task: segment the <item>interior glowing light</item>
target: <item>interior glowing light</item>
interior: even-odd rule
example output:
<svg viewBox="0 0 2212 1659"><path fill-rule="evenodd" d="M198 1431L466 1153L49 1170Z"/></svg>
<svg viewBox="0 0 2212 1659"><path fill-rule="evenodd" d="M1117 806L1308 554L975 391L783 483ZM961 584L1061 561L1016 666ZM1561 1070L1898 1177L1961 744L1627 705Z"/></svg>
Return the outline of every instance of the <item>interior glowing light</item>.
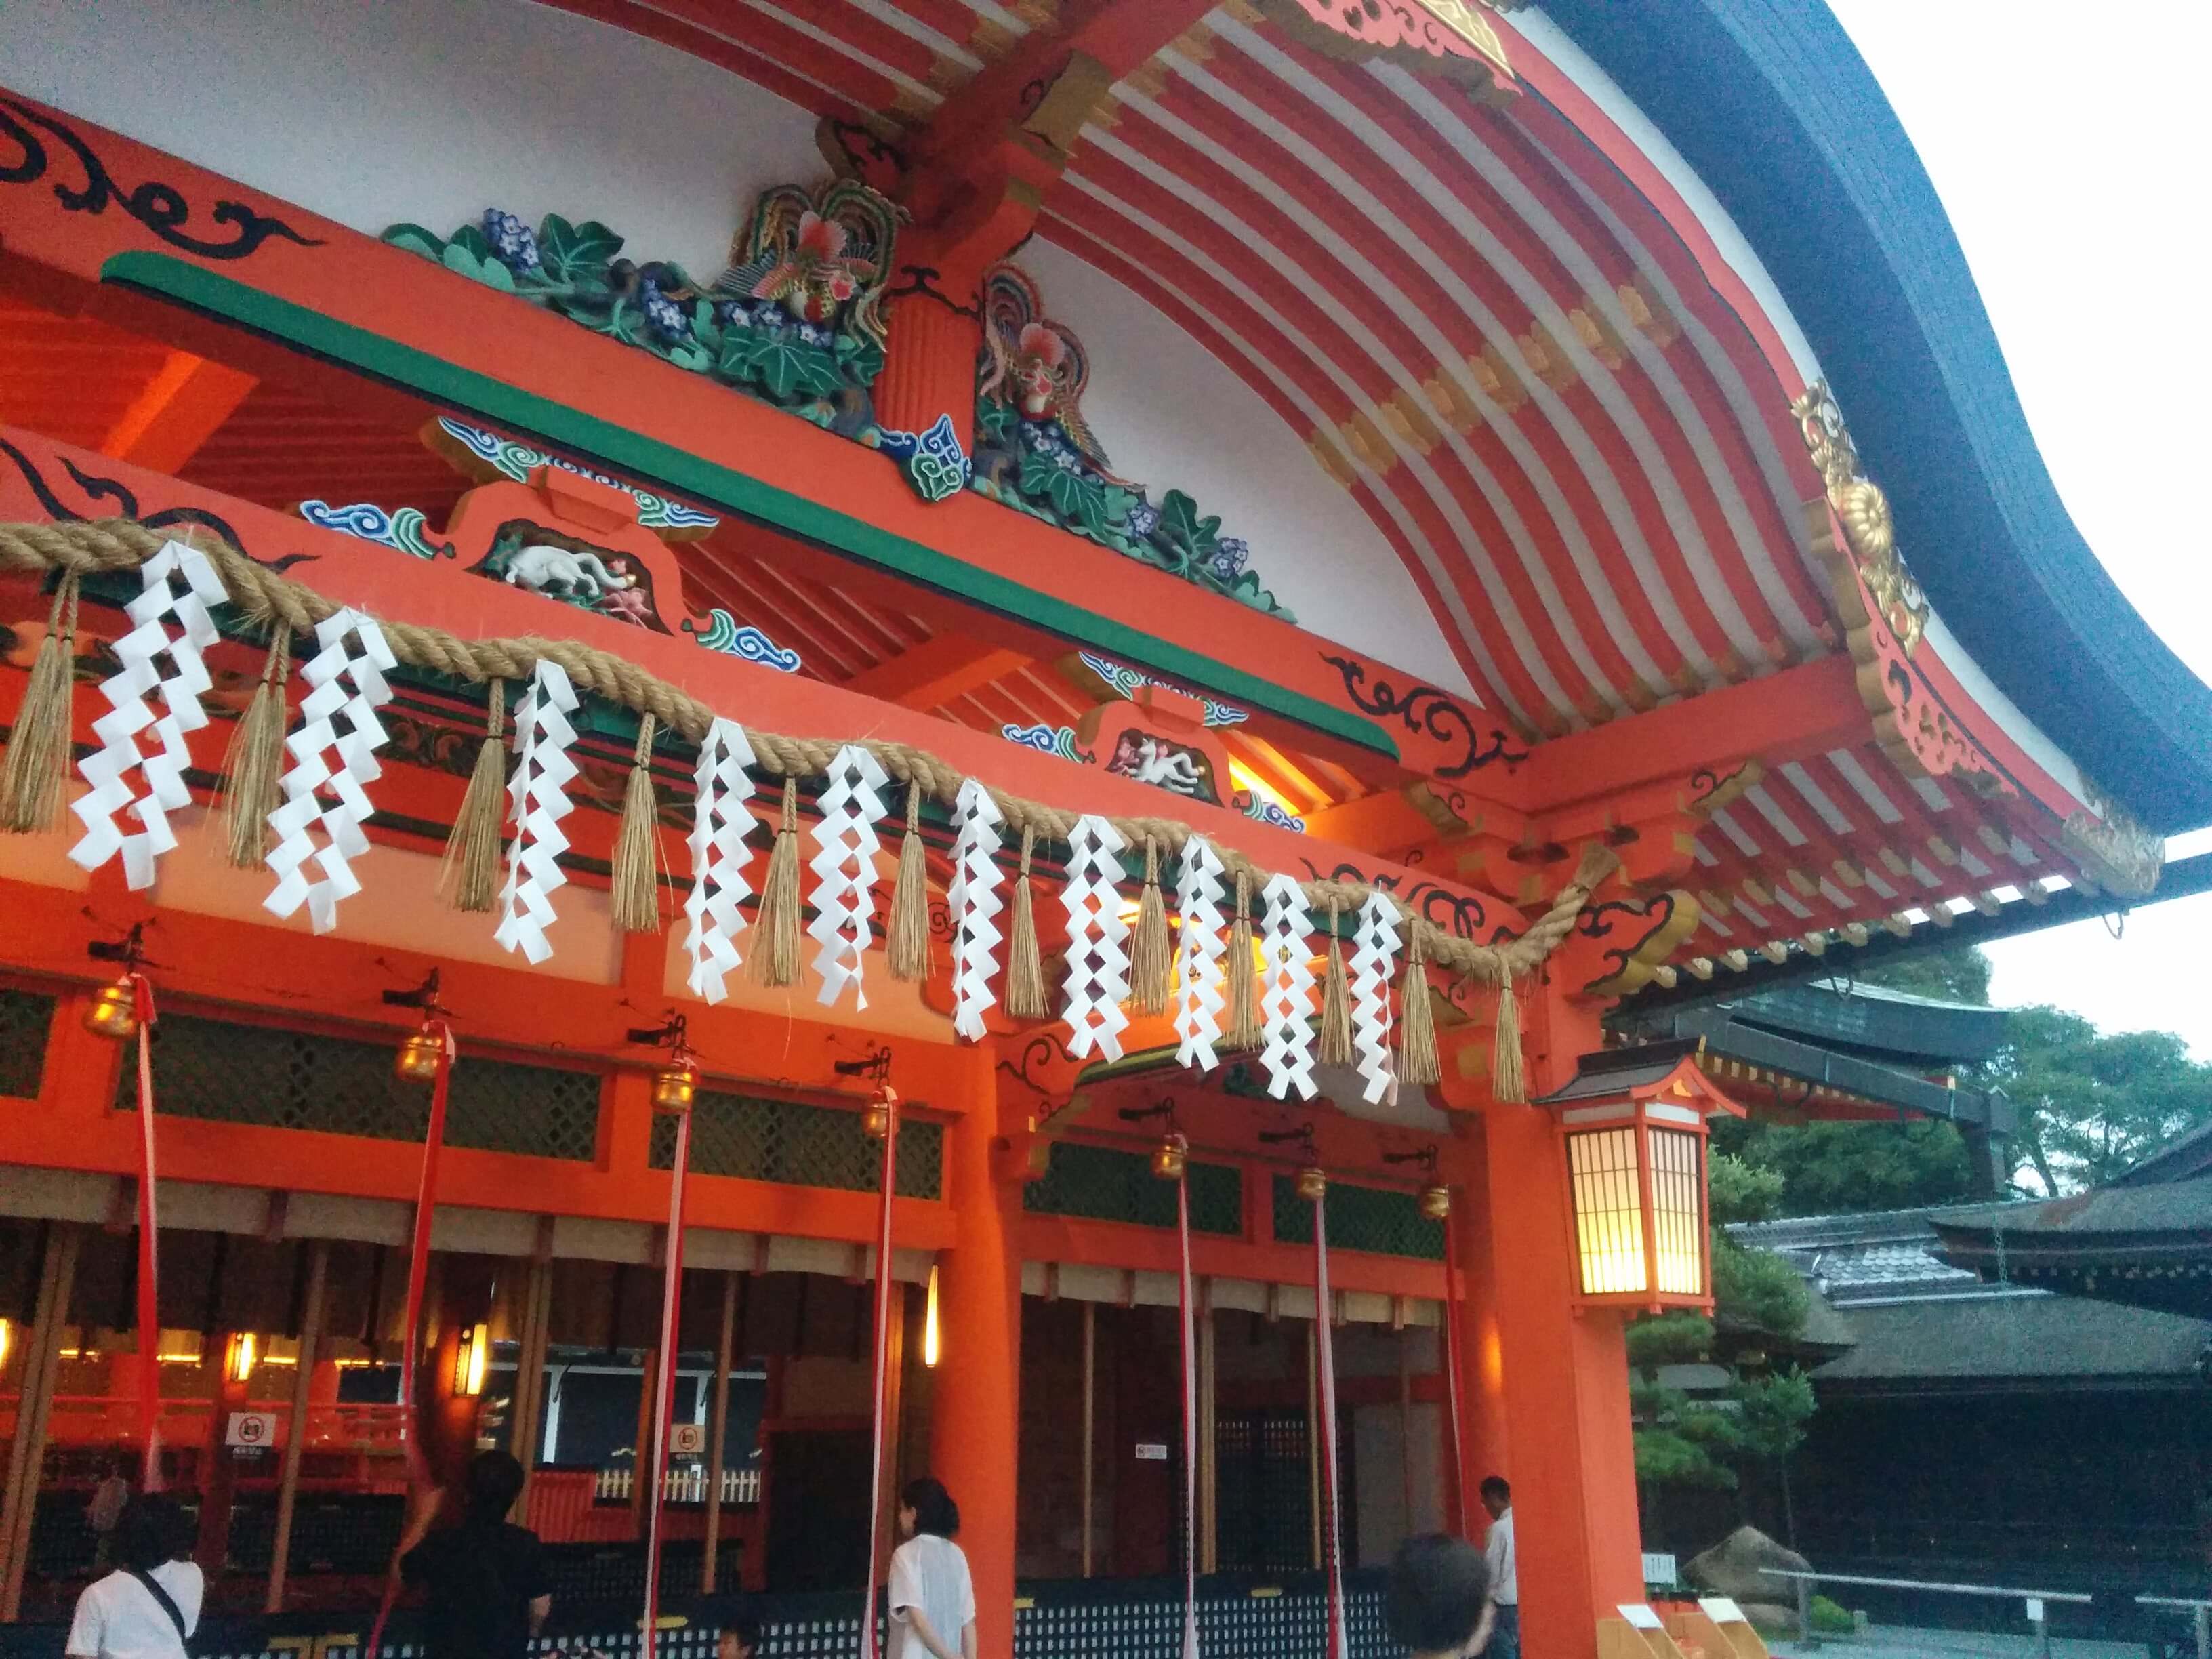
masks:
<svg viewBox="0 0 2212 1659"><path fill-rule="evenodd" d="M924 1322L922 1358L926 1367L933 1369L939 1364L941 1350L941 1337L939 1315L939 1274L937 1266L933 1263L927 1285Z"/></svg>
<svg viewBox="0 0 2212 1659"><path fill-rule="evenodd" d="M461 1334L457 1352L453 1383L455 1395L464 1397L477 1397L482 1393L489 1355L489 1336L485 1327L480 1324L466 1328Z"/></svg>

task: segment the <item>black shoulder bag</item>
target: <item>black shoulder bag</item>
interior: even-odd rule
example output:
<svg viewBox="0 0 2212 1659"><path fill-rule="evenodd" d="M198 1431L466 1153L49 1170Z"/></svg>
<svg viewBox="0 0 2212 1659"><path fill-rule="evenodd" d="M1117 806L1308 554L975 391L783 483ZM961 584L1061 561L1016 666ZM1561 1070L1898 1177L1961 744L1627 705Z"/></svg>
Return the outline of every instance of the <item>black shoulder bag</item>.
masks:
<svg viewBox="0 0 2212 1659"><path fill-rule="evenodd" d="M192 1651L190 1636L184 1616L175 1601L149 1572L137 1567L125 1570L145 1589L167 1616L176 1632L181 1651L190 1659Z"/></svg>

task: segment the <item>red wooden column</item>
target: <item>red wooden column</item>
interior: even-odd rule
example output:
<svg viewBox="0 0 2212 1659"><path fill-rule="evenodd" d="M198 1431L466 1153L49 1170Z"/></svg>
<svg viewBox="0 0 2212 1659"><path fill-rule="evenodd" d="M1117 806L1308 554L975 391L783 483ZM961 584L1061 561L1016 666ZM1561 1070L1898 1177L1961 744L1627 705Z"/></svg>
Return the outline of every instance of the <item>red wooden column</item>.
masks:
<svg viewBox="0 0 2212 1659"><path fill-rule="evenodd" d="M1549 1112L1533 1106L1493 1104L1486 1114L1486 1140L1498 1328L1502 1347L1507 1457L1512 1486L1525 1651L1539 1659L1592 1659L1597 1621L1620 1603L1643 1600L1641 1549L1623 1315L1616 1310L1577 1310L1576 1248L1561 1137ZM1552 987L1539 987L1529 994L1528 1054L1531 1092L1558 1087L1573 1073L1577 1055L1600 1048L1596 1010L1572 1003Z"/></svg>
<svg viewBox="0 0 2212 1659"><path fill-rule="evenodd" d="M1462 1362L1461 1378L1462 1465L1456 1492L1464 1504L1463 1513L1455 1508L1455 1494L1448 1484L1442 1509L1448 1527L1479 1540L1487 1522L1479 1504L1480 1481L1494 1473L1510 1478L1502 1345L1498 1327L1486 1144L1480 1119L1476 1119L1442 1150L1443 1176L1455 1188L1450 1220L1460 1270ZM1449 1430L1447 1426L1443 1466L1449 1483Z"/></svg>
<svg viewBox="0 0 2212 1659"><path fill-rule="evenodd" d="M939 1261L941 1360L933 1376L931 1471L949 1486L962 1513L960 1543L969 1559L978 1608L979 1652L989 1656L1012 1653L1017 1506L1021 1265L1018 1252L1021 1187L1018 1170L998 1158L999 1115L993 1046L988 1043L964 1051L963 1115L947 1127L945 1195L957 1222L956 1243Z"/></svg>

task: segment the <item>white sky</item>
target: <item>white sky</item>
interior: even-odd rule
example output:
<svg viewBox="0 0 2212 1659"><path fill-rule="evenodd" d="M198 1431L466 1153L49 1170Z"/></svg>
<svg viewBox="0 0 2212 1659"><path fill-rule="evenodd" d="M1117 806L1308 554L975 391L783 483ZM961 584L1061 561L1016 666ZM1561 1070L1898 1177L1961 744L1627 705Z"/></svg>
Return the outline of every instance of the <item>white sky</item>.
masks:
<svg viewBox="0 0 2212 1659"><path fill-rule="evenodd" d="M2197 0L2159 0L2107 15L2049 0L1830 0L1917 149L1963 246L2045 461L2075 521L2123 591L2197 675L2212 679L2212 534L2197 494L2207 468L2197 399L2212 383L2212 334L2203 326L2212 234L2206 231L2207 164L2212 161L2203 66L2212 57L2212 8ZM2183 1034L2200 1058L2212 1059L2212 981L2202 954L2212 933L2212 894L2144 908L2128 918L2119 941L2094 920L1993 945L1995 1001L2047 1002L2081 1012L2107 1030L2166 1029ZM2212 847L2201 832L2174 842L2169 856Z"/></svg>

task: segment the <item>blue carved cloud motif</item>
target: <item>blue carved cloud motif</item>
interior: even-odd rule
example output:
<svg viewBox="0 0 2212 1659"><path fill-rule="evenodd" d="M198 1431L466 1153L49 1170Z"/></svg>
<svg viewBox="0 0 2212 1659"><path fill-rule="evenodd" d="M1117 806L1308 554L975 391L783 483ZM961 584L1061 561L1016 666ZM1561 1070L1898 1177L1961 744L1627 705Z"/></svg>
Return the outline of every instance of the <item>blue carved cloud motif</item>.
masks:
<svg viewBox="0 0 2212 1659"><path fill-rule="evenodd" d="M545 465L622 489L639 502L638 523L645 528L712 530L720 525L719 517L642 489L616 478L507 438L496 433L441 416L439 428L479 460L513 482L526 482L532 471Z"/></svg>
<svg viewBox="0 0 2212 1659"><path fill-rule="evenodd" d="M1138 688L1150 684L1200 700L1204 708L1204 724L1211 729L1245 723L1249 712L1085 650L1078 653L1079 659L1121 697L1131 698Z"/></svg>
<svg viewBox="0 0 2212 1659"><path fill-rule="evenodd" d="M1012 723L1002 725L1001 735L1008 740L1046 754L1080 763L1089 758L1078 746L1076 735L1072 728L1043 723L1026 726Z"/></svg>
<svg viewBox="0 0 2212 1659"><path fill-rule="evenodd" d="M426 517L420 510L404 506L390 513L373 503L356 503L335 507L320 499L299 502L296 511L310 525L387 546L419 558L430 559L453 554L450 544L433 544L428 538Z"/></svg>
<svg viewBox="0 0 2212 1659"><path fill-rule="evenodd" d="M964 489L972 475L972 461L963 449L949 414L942 414L923 434L884 430L879 435L878 448L897 463L918 495L931 504L946 500Z"/></svg>
<svg viewBox="0 0 2212 1659"><path fill-rule="evenodd" d="M729 612L718 607L710 610L708 627L702 633L688 620L683 624L686 631L693 633L699 644L710 649L786 673L796 673L802 668L802 659L797 651L778 646L756 626L738 623Z"/></svg>

